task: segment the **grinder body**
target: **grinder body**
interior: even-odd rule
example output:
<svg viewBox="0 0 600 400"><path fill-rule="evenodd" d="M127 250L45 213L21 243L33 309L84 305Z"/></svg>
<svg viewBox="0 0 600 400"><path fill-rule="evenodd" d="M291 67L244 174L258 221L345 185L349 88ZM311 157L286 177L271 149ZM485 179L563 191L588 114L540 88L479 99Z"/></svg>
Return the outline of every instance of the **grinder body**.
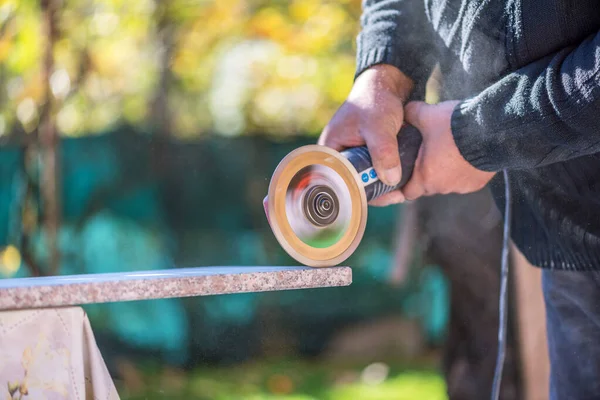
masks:
<svg viewBox="0 0 600 400"><path fill-rule="evenodd" d="M366 146L353 147L339 152L325 146L315 145L303 146L289 153L277 166L269 184L269 191L263 203L269 224L279 243L290 256L305 265L312 267L325 267L339 264L353 253L362 239L366 225L367 218L368 202L405 185L411 177L422 139L420 132L412 125L404 125L398 135L398 145L402 169L402 179L398 185L390 186L379 180L373 166L370 154Z"/></svg>

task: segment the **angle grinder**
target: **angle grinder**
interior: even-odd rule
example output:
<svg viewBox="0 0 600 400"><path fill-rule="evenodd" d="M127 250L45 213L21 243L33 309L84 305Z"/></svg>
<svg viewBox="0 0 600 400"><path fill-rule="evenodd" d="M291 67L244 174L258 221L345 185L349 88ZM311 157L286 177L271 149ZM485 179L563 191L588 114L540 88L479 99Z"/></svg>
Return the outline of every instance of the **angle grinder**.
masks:
<svg viewBox="0 0 600 400"><path fill-rule="evenodd" d="M356 249L362 239L366 227L368 202L384 194L400 188L406 184L411 177L422 139L420 132L411 125L405 124L397 135L403 178L397 186L389 186L380 181L372 165L372 159L366 146L352 147L339 152L322 145L306 145L293 150L280 161L273 174L263 204L270 227L282 248L295 260L309 267L325 267L337 265L347 259Z"/></svg>

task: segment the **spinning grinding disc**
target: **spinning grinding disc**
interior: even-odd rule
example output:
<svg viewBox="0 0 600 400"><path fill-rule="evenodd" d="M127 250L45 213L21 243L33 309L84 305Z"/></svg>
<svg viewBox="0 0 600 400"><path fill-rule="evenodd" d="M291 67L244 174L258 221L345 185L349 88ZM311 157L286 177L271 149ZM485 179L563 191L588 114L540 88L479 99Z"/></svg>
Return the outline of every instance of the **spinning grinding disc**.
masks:
<svg viewBox="0 0 600 400"><path fill-rule="evenodd" d="M282 247L289 255L302 264L313 267L324 267L336 265L347 259L356 249L362 239L366 227L368 202L384 194L403 186L410 178L421 142L420 133L413 126L405 125L398 135L399 150L403 174L401 182L395 186L385 185L378 179L366 146L357 147L338 152L328 147L317 145L307 145L290 152L278 165L271 178L268 193L263 202L268 221L275 236Z"/></svg>

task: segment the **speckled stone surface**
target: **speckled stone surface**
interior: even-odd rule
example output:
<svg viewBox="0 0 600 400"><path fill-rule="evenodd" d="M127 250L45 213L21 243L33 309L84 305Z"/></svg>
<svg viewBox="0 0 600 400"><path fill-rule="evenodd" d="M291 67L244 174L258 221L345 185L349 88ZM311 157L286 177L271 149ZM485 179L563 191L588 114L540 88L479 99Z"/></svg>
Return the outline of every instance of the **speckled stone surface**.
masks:
<svg viewBox="0 0 600 400"><path fill-rule="evenodd" d="M0 280L0 310L8 310L55 307L111 302L227 294L344 286L352 284L352 270L348 267L313 268L305 267L241 267L205 267L119 273L32 278L6 279Z"/></svg>

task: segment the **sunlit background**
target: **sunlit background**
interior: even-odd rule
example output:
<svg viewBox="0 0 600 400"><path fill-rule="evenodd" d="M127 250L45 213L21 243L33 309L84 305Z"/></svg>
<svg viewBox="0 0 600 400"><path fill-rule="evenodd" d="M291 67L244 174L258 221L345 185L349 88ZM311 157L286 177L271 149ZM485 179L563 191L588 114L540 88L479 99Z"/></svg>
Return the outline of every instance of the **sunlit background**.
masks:
<svg viewBox="0 0 600 400"><path fill-rule="evenodd" d="M354 68L354 42L360 10L360 1L168 1L83 1L66 0L58 2L57 29L53 42L54 64L49 81L56 108L56 125L64 137L79 137L124 124L130 124L156 131L164 127L162 119L168 118L168 136L179 139L195 139L212 134L235 136L254 134L284 136L319 132L337 106L343 101L351 85ZM36 129L45 95L44 88L43 60L47 37L42 30L43 15L36 1L4 1L0 10L1 33L0 58L2 62L3 95L1 133L5 135L16 129L31 133Z"/></svg>
<svg viewBox="0 0 600 400"><path fill-rule="evenodd" d="M351 89L355 63L355 39L359 26L361 0L332 1L52 0L44 1L0 0L0 272L3 277L93 273L220 265L297 265L279 246L267 224L261 202L276 164L292 149L313 142ZM439 346L445 335L448 310L448 286L436 265L416 268L401 287L391 284L397 227L403 216L401 207L371 209L365 239L347 263L353 267L354 281L351 287L85 306L104 358L123 399L281 399L294 400L445 399L445 388L439 373Z"/></svg>

